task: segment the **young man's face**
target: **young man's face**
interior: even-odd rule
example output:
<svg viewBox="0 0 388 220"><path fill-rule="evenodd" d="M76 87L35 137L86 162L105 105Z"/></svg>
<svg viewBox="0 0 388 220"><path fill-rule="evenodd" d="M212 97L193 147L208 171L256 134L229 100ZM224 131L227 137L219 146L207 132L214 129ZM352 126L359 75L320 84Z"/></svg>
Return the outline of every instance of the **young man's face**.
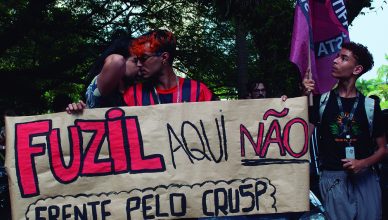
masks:
<svg viewBox="0 0 388 220"><path fill-rule="evenodd" d="M334 60L332 68L332 73L331 73L334 78L341 79L347 79L352 77L357 72L355 67L359 66L352 52L349 50L342 48L338 55Z"/></svg>
<svg viewBox="0 0 388 220"><path fill-rule="evenodd" d="M145 79L153 77L157 75L161 72L162 66L162 60L161 55L153 52L150 52L147 47L149 46L146 43L144 46L145 48L143 53L137 57L137 65L139 69L139 75Z"/></svg>

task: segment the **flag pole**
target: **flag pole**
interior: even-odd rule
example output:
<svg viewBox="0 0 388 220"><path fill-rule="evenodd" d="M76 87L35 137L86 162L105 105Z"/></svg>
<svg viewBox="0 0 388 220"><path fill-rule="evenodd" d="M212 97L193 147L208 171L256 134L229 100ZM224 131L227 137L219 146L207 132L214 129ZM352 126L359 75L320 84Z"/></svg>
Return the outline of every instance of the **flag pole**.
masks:
<svg viewBox="0 0 388 220"><path fill-rule="evenodd" d="M312 39L309 38L308 55L308 67L307 71L306 75L307 73L307 77L310 81L312 79L311 62L311 50L310 48L311 44L310 40ZM313 106L313 95L311 90L310 93L308 95L308 104L309 106Z"/></svg>

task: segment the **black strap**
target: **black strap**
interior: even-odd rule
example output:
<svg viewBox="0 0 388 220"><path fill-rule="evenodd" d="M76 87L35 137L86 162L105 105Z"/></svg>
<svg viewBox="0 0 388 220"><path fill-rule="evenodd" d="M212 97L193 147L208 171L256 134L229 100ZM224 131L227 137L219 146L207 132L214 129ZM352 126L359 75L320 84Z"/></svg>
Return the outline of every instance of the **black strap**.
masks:
<svg viewBox="0 0 388 220"><path fill-rule="evenodd" d="M182 97L182 102L191 102L191 89L192 91L191 84L191 80L187 78L185 78L182 86L182 95L181 99Z"/></svg>
<svg viewBox="0 0 388 220"><path fill-rule="evenodd" d="M351 126L349 126L354 116L357 106L359 102L359 93L360 92L356 91L356 99L354 103L350 113L349 116L346 116L343 108L342 102L339 95L338 90L337 88L335 91L337 102L340 112L340 114L344 121L343 122L341 126L341 136L344 135L351 135L351 129L348 128Z"/></svg>
<svg viewBox="0 0 388 220"><path fill-rule="evenodd" d="M134 91L134 96L135 106L138 106L137 93L137 84L135 83L133 87Z"/></svg>
<svg viewBox="0 0 388 220"><path fill-rule="evenodd" d="M151 90L149 85L147 84L143 84L142 91L142 106L146 106L151 105L151 100L150 100L152 92L152 90Z"/></svg>

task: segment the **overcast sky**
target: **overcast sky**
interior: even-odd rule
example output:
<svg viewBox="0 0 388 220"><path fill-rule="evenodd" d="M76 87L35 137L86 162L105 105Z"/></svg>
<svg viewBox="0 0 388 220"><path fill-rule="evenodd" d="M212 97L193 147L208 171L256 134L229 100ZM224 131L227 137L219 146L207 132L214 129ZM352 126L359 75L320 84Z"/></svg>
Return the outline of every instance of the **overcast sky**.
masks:
<svg viewBox="0 0 388 220"><path fill-rule="evenodd" d="M351 41L354 41L362 44L368 47L372 54L374 58L375 63L373 69L367 73L360 77L363 79L369 79L377 77L377 70L382 64L388 65L388 61L384 58L386 53L388 55L388 5L381 0L374 0L374 3L371 5L376 8L373 10L362 10L367 14L356 17L352 24L349 28ZM382 5L383 9L380 9Z"/></svg>

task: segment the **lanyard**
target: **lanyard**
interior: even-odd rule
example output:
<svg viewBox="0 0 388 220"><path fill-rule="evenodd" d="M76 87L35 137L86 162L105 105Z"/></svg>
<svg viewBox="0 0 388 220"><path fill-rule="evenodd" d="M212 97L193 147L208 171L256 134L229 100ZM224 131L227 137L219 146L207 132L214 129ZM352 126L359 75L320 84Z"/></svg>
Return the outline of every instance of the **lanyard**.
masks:
<svg viewBox="0 0 388 220"><path fill-rule="evenodd" d="M346 135L350 135L351 133L351 129L349 129L352 120L359 101L359 93L360 92L356 91L356 99L354 102L353 106L349 115L347 117L344 112L342 102L338 93L338 91L336 88L335 92L337 100L337 102L340 112L340 114L342 118L341 131L340 136Z"/></svg>

